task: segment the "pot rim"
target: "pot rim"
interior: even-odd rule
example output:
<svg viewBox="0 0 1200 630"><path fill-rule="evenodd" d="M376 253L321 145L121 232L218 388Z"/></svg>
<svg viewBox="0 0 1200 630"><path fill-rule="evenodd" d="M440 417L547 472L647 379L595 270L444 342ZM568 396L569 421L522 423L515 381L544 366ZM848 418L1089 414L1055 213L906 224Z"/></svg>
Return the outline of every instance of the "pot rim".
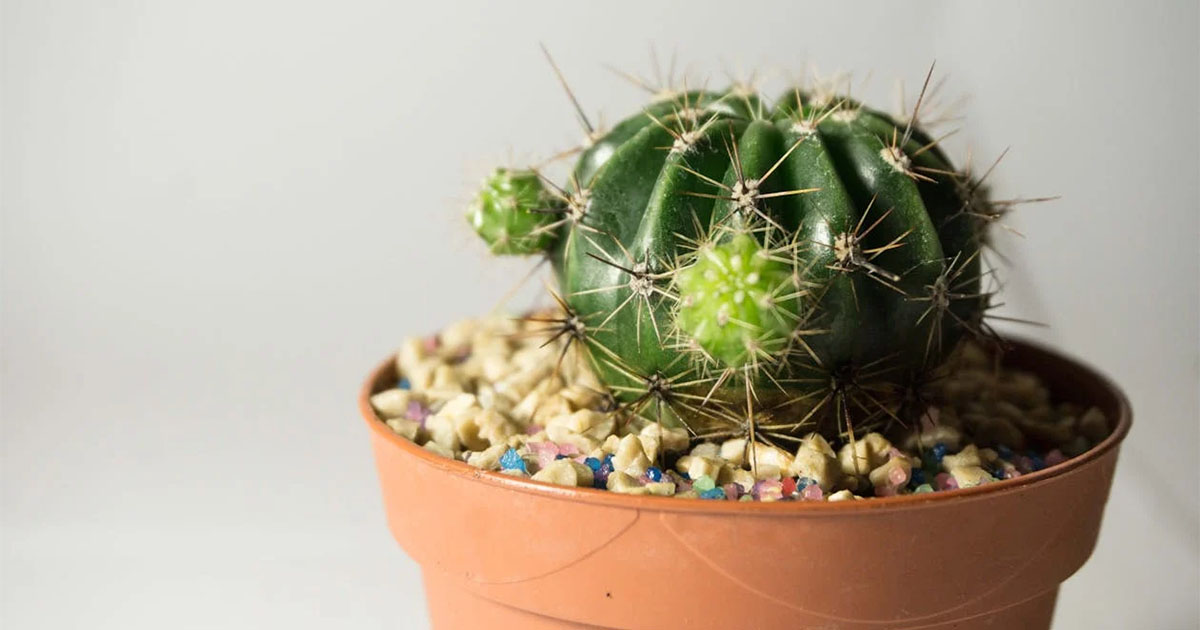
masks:
<svg viewBox="0 0 1200 630"><path fill-rule="evenodd" d="M1079 361L1037 343L1016 339L1007 340L1022 351L1067 365L1084 380L1091 380L1108 391L1117 402L1116 426L1107 438L1084 453L1058 464L1016 478L997 481L973 487L927 493L834 502L822 501L802 501L748 502L721 500L684 500L672 497L622 494L594 488L574 488L478 469L464 462L440 456L396 434L375 412L369 400L383 374L394 367L395 354L373 369L360 391L358 401L359 410L369 429L378 437L437 471L468 479L483 484L557 500L575 501L593 505L619 508L700 514L750 514L768 516L817 516L854 511L867 513L885 511L916 509L950 501L982 500L994 495L1022 491L1075 473L1118 447L1128 433L1132 423L1132 411L1126 395L1107 377Z"/></svg>

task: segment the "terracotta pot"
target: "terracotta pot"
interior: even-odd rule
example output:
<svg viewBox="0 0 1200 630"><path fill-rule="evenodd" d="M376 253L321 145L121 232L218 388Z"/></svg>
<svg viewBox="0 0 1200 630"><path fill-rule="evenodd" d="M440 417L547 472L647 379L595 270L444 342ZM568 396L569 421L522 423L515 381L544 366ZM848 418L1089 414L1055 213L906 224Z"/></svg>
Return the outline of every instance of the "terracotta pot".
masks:
<svg viewBox="0 0 1200 630"><path fill-rule="evenodd" d="M371 375L358 401L369 428L381 482L389 527L402 548L422 566L431 618L436 628L690 628L753 629L840 628L1032 629L1049 628L1059 585L1084 563L1094 548L1121 441L1130 429L1131 415L1127 400L1109 380L1059 354L1019 343L1005 362L1038 373L1061 398L1100 407L1116 425L1112 435L1085 454L1039 472L978 487L936 493L836 503L801 502L753 503L626 496L593 489L572 489L487 472L433 454L393 434L372 412L367 396L396 382L394 363L390 360Z"/></svg>

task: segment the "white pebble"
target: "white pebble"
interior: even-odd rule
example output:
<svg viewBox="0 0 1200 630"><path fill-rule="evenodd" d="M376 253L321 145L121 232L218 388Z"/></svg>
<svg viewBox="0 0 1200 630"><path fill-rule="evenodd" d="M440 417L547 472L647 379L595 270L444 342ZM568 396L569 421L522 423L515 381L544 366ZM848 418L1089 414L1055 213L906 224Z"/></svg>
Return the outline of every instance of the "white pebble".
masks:
<svg viewBox="0 0 1200 630"><path fill-rule="evenodd" d="M395 388L376 393L370 397L370 403L380 417L386 419L405 416L410 402L413 398L410 390Z"/></svg>
<svg viewBox="0 0 1200 630"><path fill-rule="evenodd" d="M868 476L872 485L876 487L896 487L903 486L911 476L912 462L906 457L902 455L891 458L885 463L871 471ZM902 477L903 481L897 484L893 482L893 477L897 475L893 471L902 471Z"/></svg>
<svg viewBox="0 0 1200 630"><path fill-rule="evenodd" d="M509 438L519 433L519 427L500 412L492 408L485 408L476 416L475 421L479 428L479 435L491 445L506 445Z"/></svg>
<svg viewBox="0 0 1200 630"><path fill-rule="evenodd" d="M963 466L950 469L949 472L955 480L959 488L965 488L979 485L990 482L995 481L995 478L978 465L973 466Z"/></svg>
<svg viewBox="0 0 1200 630"><path fill-rule="evenodd" d="M802 438L799 449L810 450L826 456L830 458L836 459L836 454L825 438L818 433L812 432Z"/></svg>
<svg viewBox="0 0 1200 630"><path fill-rule="evenodd" d="M433 386L435 370L443 365L437 359L426 359L418 362L408 367L401 372L410 382L412 389L422 391L428 390ZM425 392L430 396L433 392Z"/></svg>
<svg viewBox="0 0 1200 630"><path fill-rule="evenodd" d="M487 381L495 383L502 381L513 372L514 367L507 356L497 355L482 355L482 358L478 359L480 373Z"/></svg>
<svg viewBox="0 0 1200 630"><path fill-rule="evenodd" d="M397 354L397 367L400 374L411 377L409 373L415 369L418 365L426 360L428 356L424 349L424 342L419 338L412 337L404 339Z"/></svg>
<svg viewBox="0 0 1200 630"><path fill-rule="evenodd" d="M479 407L477 398L473 394L465 393L460 393L448 399L436 409L435 415L443 415L449 417L456 417L462 415L470 415L472 418L478 411Z"/></svg>
<svg viewBox="0 0 1200 630"><path fill-rule="evenodd" d="M615 454L619 446L621 438L616 435L609 435L602 444L600 448L601 451L606 454Z"/></svg>
<svg viewBox="0 0 1200 630"><path fill-rule="evenodd" d="M426 443L427 448L431 444L436 444L452 453L461 449L461 443L456 428L450 417L435 414L426 419L426 429L431 440Z"/></svg>
<svg viewBox="0 0 1200 630"><path fill-rule="evenodd" d="M880 434L872 432L858 439L852 445L849 441L839 450L839 461L843 472L852 475L862 475L886 462L889 456L887 452L893 448L890 442Z"/></svg>
<svg viewBox="0 0 1200 630"><path fill-rule="evenodd" d="M430 389L448 392L463 392L463 383L457 369L453 366L442 364L434 368Z"/></svg>
<svg viewBox="0 0 1200 630"><path fill-rule="evenodd" d="M495 388L497 392L509 395L515 399L520 399L524 405L525 400L532 392L541 391L536 389L550 373L551 368L534 366L530 368L519 371L496 383ZM534 409L530 408L527 413L531 415Z"/></svg>
<svg viewBox="0 0 1200 630"><path fill-rule="evenodd" d="M774 446L755 442L747 456L751 459L746 463L752 463L757 467L759 474L758 479L778 479L784 471L788 471L792 468L794 459L790 453Z"/></svg>
<svg viewBox="0 0 1200 630"><path fill-rule="evenodd" d="M515 405L517 401L513 401L510 397L496 393L492 387L485 385L481 385L477 388L476 395L480 406L508 416Z"/></svg>
<svg viewBox="0 0 1200 630"><path fill-rule="evenodd" d="M510 414L512 418L524 424L528 424L532 422L534 413L541 404L543 397L540 392L533 391L524 396L516 406L512 408Z"/></svg>
<svg viewBox="0 0 1200 630"><path fill-rule="evenodd" d="M472 319L465 319L453 323L441 331L439 336L440 342L440 348L446 355L452 355L465 347L469 348L473 337L478 327L476 321Z"/></svg>
<svg viewBox="0 0 1200 630"><path fill-rule="evenodd" d="M649 490L640 484L636 478L618 470L610 473L607 479L606 487L609 491L626 494L639 495L643 495L648 494Z"/></svg>
<svg viewBox="0 0 1200 630"><path fill-rule="evenodd" d="M534 411L532 415L532 421L536 423L547 425L553 420L561 416L568 416L572 414L572 409L569 403L561 396L556 393L548 395L538 407Z"/></svg>
<svg viewBox="0 0 1200 630"><path fill-rule="evenodd" d="M660 496L670 496L674 495L676 488L674 482L664 481L659 482L649 482L644 487L649 494Z"/></svg>
<svg viewBox="0 0 1200 630"><path fill-rule="evenodd" d="M723 462L718 458L708 457L693 455L688 455L680 458L676 464L676 469L680 472L686 473L693 480L698 479L702 476L707 476L715 480L718 478Z"/></svg>
<svg viewBox="0 0 1200 630"><path fill-rule="evenodd" d="M640 477L652 463L646 455L641 441L637 435L627 435L621 439L613 459L614 470L621 471L634 477Z"/></svg>
<svg viewBox="0 0 1200 630"><path fill-rule="evenodd" d="M725 441L720 445L719 456L727 462L735 466L742 466L745 462L747 438L734 438Z"/></svg>
<svg viewBox="0 0 1200 630"><path fill-rule="evenodd" d="M417 442L419 433L421 428L418 422L404 418L393 418L386 421L387 426L393 430L397 434L410 441Z"/></svg>
<svg viewBox="0 0 1200 630"><path fill-rule="evenodd" d="M601 442L586 435L573 432L566 428L561 426L553 426L546 429L545 434L549 441L561 444L568 444L574 446L581 452L589 452L600 447Z"/></svg>
<svg viewBox="0 0 1200 630"><path fill-rule="evenodd" d="M842 477L842 469L832 449L826 440L818 434L812 433L803 439L794 458L790 473L795 476L807 478L815 482L825 491L831 490Z"/></svg>
<svg viewBox="0 0 1200 630"><path fill-rule="evenodd" d="M574 410L587 409L594 409L603 399L603 395L598 391L578 385L572 385L561 390L560 394L571 406Z"/></svg>
<svg viewBox="0 0 1200 630"><path fill-rule="evenodd" d="M942 462L942 466L945 471L950 472L955 468L974 467L980 467L983 462L978 447L973 444L969 444L956 454L948 454L943 457Z"/></svg>
<svg viewBox="0 0 1200 630"><path fill-rule="evenodd" d="M727 464L721 467L717 477L714 478L718 484L723 485L730 483L735 483L739 485L743 491L748 492L752 489L757 480L751 472L743 468L731 466Z"/></svg>
<svg viewBox="0 0 1200 630"><path fill-rule="evenodd" d="M463 414L456 416L452 419L455 431L464 450L473 451L483 450L491 444L490 440L481 435L480 426L477 421L478 413L483 411L475 407L476 413L472 414Z"/></svg>
<svg viewBox="0 0 1200 630"><path fill-rule="evenodd" d="M1109 435L1110 431L1108 421L1104 413L1094 406L1085 411L1079 419L1078 427L1081 434L1093 443L1098 443L1104 440Z"/></svg>
<svg viewBox="0 0 1200 630"><path fill-rule="evenodd" d="M449 448L435 441L430 441L423 445L423 448L440 456L453 459L457 448Z"/></svg>
<svg viewBox="0 0 1200 630"><path fill-rule="evenodd" d="M658 423L652 423L640 430L640 435L658 439L660 447L664 452L671 453L681 452L687 449L690 440L687 430L682 427L668 427Z"/></svg>
<svg viewBox="0 0 1200 630"><path fill-rule="evenodd" d="M830 502L834 502L850 500L858 500L862 498L854 494L849 490L843 489L828 496L826 500Z"/></svg>
<svg viewBox="0 0 1200 630"><path fill-rule="evenodd" d="M470 453L467 458L467 463L472 466L485 470L497 470L500 468L499 461L500 457L508 450L508 444L496 444L482 451Z"/></svg>
<svg viewBox="0 0 1200 630"><path fill-rule="evenodd" d="M591 469L585 465L568 458L553 460L544 468L533 475L531 479L567 486L591 486L593 481L593 474Z"/></svg>
<svg viewBox="0 0 1200 630"><path fill-rule="evenodd" d="M658 437L654 436L649 436L639 433L635 435L641 443L643 451L648 459L652 462L657 461L659 456L660 444Z"/></svg>

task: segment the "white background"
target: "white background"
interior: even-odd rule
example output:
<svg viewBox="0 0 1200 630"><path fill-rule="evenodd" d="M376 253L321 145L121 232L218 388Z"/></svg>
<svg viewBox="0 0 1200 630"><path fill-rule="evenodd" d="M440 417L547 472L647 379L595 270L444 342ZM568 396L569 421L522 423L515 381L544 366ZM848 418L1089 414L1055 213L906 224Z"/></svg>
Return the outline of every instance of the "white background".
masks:
<svg viewBox="0 0 1200 630"><path fill-rule="evenodd" d="M641 96L601 64L648 73L650 42L724 81L721 68L854 69L857 92L888 106L895 79L905 79L911 96L932 59L949 78L946 94L968 94L965 130L948 143L958 156L970 145L980 164L1013 147L993 178L1000 196L1062 194L1062 201L1025 208L1013 222L1028 238L1006 240L1009 314L1045 321L1051 327L1022 331L1096 364L1127 388L1136 412L1095 556L1061 592L1057 628L1197 628L1198 577L1198 146L1198 19L1196 2L792 3L327 2L220 0L196 2L30 0L4 3L2 251L3 580L0 623L5 628L425 628L419 572L387 535L365 432L353 406L359 380L403 338L490 308L526 266L487 258L460 216L478 176L507 155L543 157L579 139L570 111L536 45L548 44L589 111L604 110L610 122L635 110Z"/></svg>

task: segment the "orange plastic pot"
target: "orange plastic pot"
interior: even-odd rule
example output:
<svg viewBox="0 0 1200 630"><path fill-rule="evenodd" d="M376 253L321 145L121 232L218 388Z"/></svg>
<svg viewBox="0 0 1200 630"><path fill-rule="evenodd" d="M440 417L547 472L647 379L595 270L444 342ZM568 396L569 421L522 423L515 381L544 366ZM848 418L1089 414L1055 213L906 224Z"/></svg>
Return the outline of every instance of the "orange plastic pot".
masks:
<svg viewBox="0 0 1200 630"><path fill-rule="evenodd" d="M435 455L393 434L374 414L367 397L395 383L394 362L386 362L367 380L358 404L370 430L389 527L402 548L422 566L431 619L436 628L548 629L553 628L887 629L1049 628L1059 586L1085 562L1094 549L1121 442L1129 430L1132 415L1126 398L1110 381L1072 360L1028 344L1017 344L1005 362L1040 374L1058 397L1100 407L1116 423L1113 435L1083 455L1032 474L967 489L838 503L801 502L753 503L628 496L591 489L573 489L487 472Z"/></svg>

